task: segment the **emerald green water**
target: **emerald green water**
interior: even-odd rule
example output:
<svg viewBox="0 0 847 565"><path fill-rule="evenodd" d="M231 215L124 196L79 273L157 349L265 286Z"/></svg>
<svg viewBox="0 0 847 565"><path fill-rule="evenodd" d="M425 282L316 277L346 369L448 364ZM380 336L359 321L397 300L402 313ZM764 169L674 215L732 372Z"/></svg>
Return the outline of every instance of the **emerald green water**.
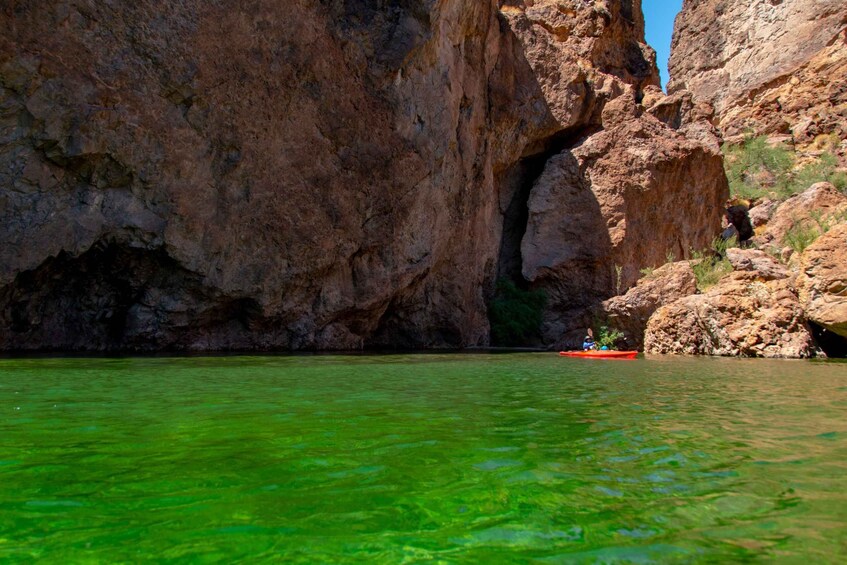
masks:
<svg viewBox="0 0 847 565"><path fill-rule="evenodd" d="M184 562L403 563L605 563L766 561L842 563L847 555L847 364L723 359L671 359L624 361L562 359L550 354L437 355L103 359L0 359L0 562Z"/></svg>

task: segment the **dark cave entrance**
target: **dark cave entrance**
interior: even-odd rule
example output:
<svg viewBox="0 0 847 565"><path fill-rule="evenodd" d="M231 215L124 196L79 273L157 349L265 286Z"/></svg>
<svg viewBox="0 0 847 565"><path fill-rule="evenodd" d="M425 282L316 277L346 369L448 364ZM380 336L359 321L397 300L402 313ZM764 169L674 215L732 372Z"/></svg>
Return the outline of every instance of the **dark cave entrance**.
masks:
<svg viewBox="0 0 847 565"><path fill-rule="evenodd" d="M816 344L829 358L847 358L847 339L816 324L810 322L809 326Z"/></svg>
<svg viewBox="0 0 847 565"><path fill-rule="evenodd" d="M550 159L575 146L586 137L599 130L597 126L588 126L563 131L529 147L521 158L499 177L500 195L508 204L502 212L503 220L496 275L496 283L492 284L488 300L488 317L491 331L490 336L492 345L509 347L520 346L540 347L543 341L541 328L547 304L547 294L543 289L535 288L524 278L521 245L527 231L529 220L529 202L533 189L545 170Z"/></svg>
<svg viewBox="0 0 847 565"><path fill-rule="evenodd" d="M574 146L586 137L598 131L599 127L589 126L562 131L532 146L525 151L523 157L505 171L500 178L500 188L501 194L511 195L508 205L503 213L503 228L498 256L497 279L509 280L520 288L526 289L528 285L522 274L521 243L526 232L529 218L529 201L533 187L543 173L547 163L552 157Z"/></svg>
<svg viewBox="0 0 847 565"><path fill-rule="evenodd" d="M9 284L0 290L0 323L0 347L9 350L100 351L157 347L161 320L157 319L156 309L162 310L162 305L179 311L192 302L186 298L200 289L201 283L199 276L184 269L162 249L135 248L123 242L103 240L77 257L63 251L47 260L35 269L21 273Z"/></svg>
<svg viewBox="0 0 847 565"><path fill-rule="evenodd" d="M522 271L521 243L526 232L529 216L528 204L532 189L536 181L541 175L548 160L552 156L548 151L521 159L505 174L504 181L513 194L503 215L503 227L498 258L497 278L509 280L521 288L527 288L527 281L523 278Z"/></svg>

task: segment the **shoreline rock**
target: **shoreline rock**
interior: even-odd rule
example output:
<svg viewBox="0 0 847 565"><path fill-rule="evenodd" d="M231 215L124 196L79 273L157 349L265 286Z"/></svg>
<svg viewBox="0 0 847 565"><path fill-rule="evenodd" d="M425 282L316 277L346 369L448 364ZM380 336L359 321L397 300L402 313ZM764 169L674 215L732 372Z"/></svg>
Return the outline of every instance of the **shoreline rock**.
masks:
<svg viewBox="0 0 847 565"><path fill-rule="evenodd" d="M645 337L645 352L651 354L709 355L776 358L808 358L814 356L813 338L805 322L805 317L792 278L765 281L754 272L734 272L703 294L686 297L658 309L648 321Z"/></svg>

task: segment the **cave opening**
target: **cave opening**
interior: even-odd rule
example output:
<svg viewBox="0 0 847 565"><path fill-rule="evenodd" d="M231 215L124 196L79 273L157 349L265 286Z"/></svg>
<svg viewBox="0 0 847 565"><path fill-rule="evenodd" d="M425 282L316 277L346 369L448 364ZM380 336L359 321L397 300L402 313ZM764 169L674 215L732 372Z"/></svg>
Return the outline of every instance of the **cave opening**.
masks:
<svg viewBox="0 0 847 565"><path fill-rule="evenodd" d="M561 131L527 148L522 156L516 163L506 170L501 179L501 193L509 195L508 204L503 212L503 226L497 264L497 279L509 281L525 291L529 286L522 274L522 265L521 244L527 229L529 218L529 202L532 190L536 182L543 173L547 163L554 156L573 147L590 135L597 132L600 128L590 125Z"/></svg>
<svg viewBox="0 0 847 565"><path fill-rule="evenodd" d="M847 358L847 339L817 324L810 322L809 324L816 345L830 358Z"/></svg>
<svg viewBox="0 0 847 565"><path fill-rule="evenodd" d="M535 182L542 174L547 161L551 155L545 152L522 158L507 172L506 182L511 184L512 195L508 205L503 214L503 224L498 261L497 278L507 280L526 290L527 283L522 274L522 266L521 243L527 228L529 216L529 209L528 205L531 192Z"/></svg>
<svg viewBox="0 0 847 565"><path fill-rule="evenodd" d="M143 322L152 328L153 332L138 330L140 313L153 311L147 303L153 301L161 303L184 301L186 294L199 289L200 283L198 276L185 270L162 249L134 248L123 242L101 241L77 257L63 251L31 270L20 273L11 283L0 289L1 316L0 347L10 350L88 350L101 351L145 347L157 347L155 331L157 322L151 314ZM136 342L133 335L142 340Z"/></svg>
<svg viewBox="0 0 847 565"><path fill-rule="evenodd" d="M539 347L542 343L541 326L547 302L546 292L533 286L523 275L523 257L521 248L530 220L529 205L533 190L551 158L571 149L599 130L600 126L590 125L564 130L528 147L520 159L504 172L500 179L501 201L502 229L495 280L487 299L491 343L496 346L514 347L519 346Z"/></svg>

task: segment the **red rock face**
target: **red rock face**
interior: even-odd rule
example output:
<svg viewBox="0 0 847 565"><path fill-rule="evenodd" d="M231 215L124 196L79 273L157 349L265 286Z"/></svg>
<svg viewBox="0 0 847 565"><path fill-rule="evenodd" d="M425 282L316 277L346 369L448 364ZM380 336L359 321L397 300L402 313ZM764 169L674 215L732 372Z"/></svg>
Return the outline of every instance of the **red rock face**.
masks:
<svg viewBox="0 0 847 565"><path fill-rule="evenodd" d="M797 143L807 143L818 135L836 133L843 141L847 135L847 4L841 0L796 0L786 1L736 0L729 2L722 0L685 1L676 23L669 69L671 77L669 92L687 88L698 99L714 104L721 129L728 136L741 135L751 130L757 134L792 134Z"/></svg>
<svg viewBox="0 0 847 565"><path fill-rule="evenodd" d="M253 1L103 2L60 3L39 0L0 7L0 167L0 349L156 349L355 348L365 346L468 346L488 343L486 301L496 275L524 236L521 215L538 169L553 155L571 151L576 140L603 127L601 116L607 101L626 94L633 99L657 79L651 51L644 45L640 3L626 0L588 6L578 2L492 2L433 1L384 3L376 0ZM671 159L693 159L694 149ZM689 186L664 187L685 194Z"/></svg>
<svg viewBox="0 0 847 565"><path fill-rule="evenodd" d="M788 358L806 358L814 356L814 342L807 326L803 309L798 299L793 277L789 278L764 281L757 271L733 272L705 293L685 297L659 308L649 319L645 335L645 352L649 354L669 354Z"/></svg>

